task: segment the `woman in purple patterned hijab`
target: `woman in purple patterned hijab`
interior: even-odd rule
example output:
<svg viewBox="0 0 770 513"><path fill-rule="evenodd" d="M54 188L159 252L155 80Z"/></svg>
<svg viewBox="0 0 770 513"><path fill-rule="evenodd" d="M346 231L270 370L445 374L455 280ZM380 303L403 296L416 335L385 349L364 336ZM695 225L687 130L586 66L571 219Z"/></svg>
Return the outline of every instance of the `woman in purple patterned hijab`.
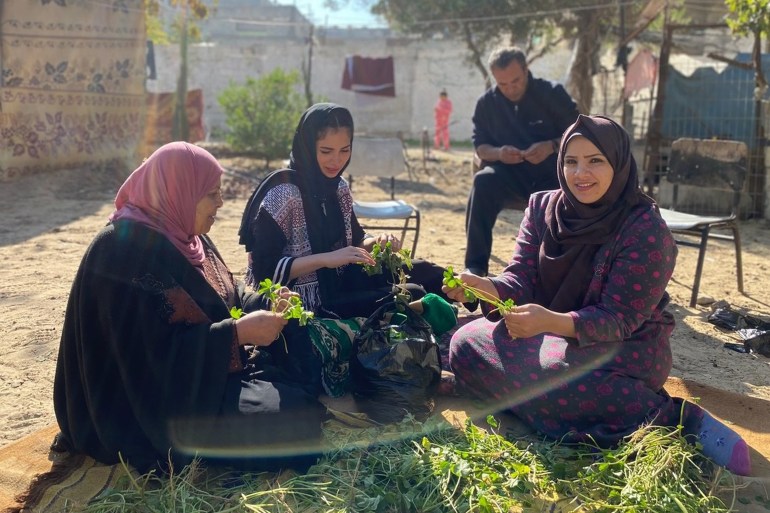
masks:
<svg viewBox="0 0 770 513"><path fill-rule="evenodd" d="M677 254L676 242L652 199L641 192L629 136L622 127L607 117L581 115L562 137L557 164L560 189L532 194L522 222L511 261L501 276L486 278L463 272L460 279L492 297L516 302L513 311L504 315L483 303L485 317L465 325L453 335L450 344L448 385L488 402L491 412L509 410L535 430L553 438L612 446L645 424L684 426L683 434L700 443L704 454L735 473L747 475L751 470L748 446L736 433L695 404L671 397L663 388L672 366L670 339L675 320L667 308L670 299L666 287L674 270ZM461 298L461 288L446 290L450 298Z"/></svg>

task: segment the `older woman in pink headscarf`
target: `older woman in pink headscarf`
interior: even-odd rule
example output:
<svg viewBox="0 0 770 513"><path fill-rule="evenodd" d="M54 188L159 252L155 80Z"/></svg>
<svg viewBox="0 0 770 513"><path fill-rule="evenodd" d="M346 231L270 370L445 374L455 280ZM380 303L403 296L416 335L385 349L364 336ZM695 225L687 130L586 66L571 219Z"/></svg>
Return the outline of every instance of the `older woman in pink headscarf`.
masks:
<svg viewBox="0 0 770 513"><path fill-rule="evenodd" d="M131 174L119 190L109 224L94 238L83 259L72 286L62 333L54 387L54 407L61 431L56 446L112 465L121 457L140 470L163 466L169 460L180 465L197 456L210 461L260 470L307 467L317 456L323 410L316 397L320 391L319 370L305 329L291 324L270 309L265 299L244 291L242 284L236 281L208 236L222 202L221 189L222 167L208 151L181 141L162 146ZM250 312L237 319L230 316L232 308ZM287 342L273 345L282 333Z"/></svg>

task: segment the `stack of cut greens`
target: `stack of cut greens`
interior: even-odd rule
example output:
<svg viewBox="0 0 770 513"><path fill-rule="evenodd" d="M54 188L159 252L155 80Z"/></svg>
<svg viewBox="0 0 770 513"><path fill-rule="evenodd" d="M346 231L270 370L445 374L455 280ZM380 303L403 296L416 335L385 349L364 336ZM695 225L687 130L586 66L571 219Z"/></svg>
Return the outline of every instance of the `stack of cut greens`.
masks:
<svg viewBox="0 0 770 513"><path fill-rule="evenodd" d="M325 427L326 438L334 448L305 475L282 474L228 475L206 479L196 464L166 478L147 476L131 479L126 490L109 490L86 507L86 513L121 512L379 512L503 512L536 511L715 513L733 511L719 498L737 490L731 475L708 462L677 428L643 427L614 450L601 450L587 445L571 446L530 437L510 441L495 432L496 422L489 416L490 429L482 429L469 421L463 429L451 426L440 418L432 418L422 425L409 417L399 424L379 428L353 429L334 421Z"/></svg>

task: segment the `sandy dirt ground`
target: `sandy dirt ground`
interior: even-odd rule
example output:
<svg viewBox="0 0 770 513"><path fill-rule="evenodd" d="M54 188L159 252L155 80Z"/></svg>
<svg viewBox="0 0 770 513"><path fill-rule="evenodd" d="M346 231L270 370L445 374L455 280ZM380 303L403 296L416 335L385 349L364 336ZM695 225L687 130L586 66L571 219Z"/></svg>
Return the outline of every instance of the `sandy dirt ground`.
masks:
<svg viewBox="0 0 770 513"><path fill-rule="evenodd" d="M76 170L29 177L0 185L0 398L0 447L55 422L52 401L52 388L61 328L71 283L85 249L111 213L113 196L124 176L117 172ZM682 247L669 291L673 300L670 307L678 322L673 339L674 365L672 375L744 395L770 399L770 358L725 349L724 342L742 342L735 332L718 328L707 320L711 307L688 307L697 250ZM398 196L418 206L422 214L422 228L416 256L462 270L465 243L464 210L471 179L470 152L434 153L435 161L423 162L420 151L410 151L410 172L400 175L395 186ZM770 278L768 258L770 226L766 221L748 221L742 224L745 294L737 292L732 244L717 242L709 247L700 293L723 301L754 316L770 319ZM243 276L246 255L237 242L237 230L246 200L255 178L264 175L252 160L231 157L222 160L228 170L225 202L211 235L235 275ZM496 224L490 273L500 272L510 257L522 212L504 211ZM379 178L355 178L353 193L358 199L387 199L390 181Z"/></svg>

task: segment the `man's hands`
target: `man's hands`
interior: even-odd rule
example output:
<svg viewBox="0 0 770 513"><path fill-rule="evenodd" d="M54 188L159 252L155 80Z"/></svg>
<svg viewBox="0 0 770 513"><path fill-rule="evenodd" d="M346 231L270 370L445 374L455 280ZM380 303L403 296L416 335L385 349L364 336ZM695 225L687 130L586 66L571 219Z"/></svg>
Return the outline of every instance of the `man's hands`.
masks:
<svg viewBox="0 0 770 513"><path fill-rule="evenodd" d="M523 150L511 145L505 145L494 149L493 155L496 157L490 160L495 160L512 165L519 164L525 161L535 164L541 163L554 152L554 147L551 141L547 140L534 143L529 147ZM487 150L484 154L490 154ZM484 155L479 155L483 159Z"/></svg>
<svg viewBox="0 0 770 513"><path fill-rule="evenodd" d="M538 164L542 162L551 155L554 151L553 143L550 141L543 141L535 143L521 153L523 159L533 164Z"/></svg>
<svg viewBox="0 0 770 513"><path fill-rule="evenodd" d="M509 164L518 164L524 161L524 156L522 151L515 147L511 145L506 145L498 148L498 160L504 163Z"/></svg>

